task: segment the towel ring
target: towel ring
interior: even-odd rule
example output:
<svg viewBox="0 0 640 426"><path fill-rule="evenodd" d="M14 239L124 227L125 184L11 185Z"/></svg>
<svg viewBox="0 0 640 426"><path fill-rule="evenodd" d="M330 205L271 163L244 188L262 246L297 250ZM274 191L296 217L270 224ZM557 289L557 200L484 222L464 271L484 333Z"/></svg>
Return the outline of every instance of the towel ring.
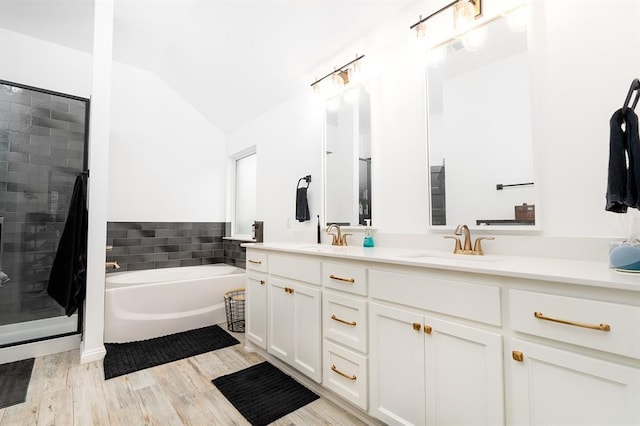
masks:
<svg viewBox="0 0 640 426"><path fill-rule="evenodd" d="M300 183L304 180L305 182L306 180L307 186L303 188L308 188L310 185L311 179L311 175L307 175L299 179L297 185L297 189L301 188L300 187Z"/></svg>
<svg viewBox="0 0 640 426"><path fill-rule="evenodd" d="M635 98L631 107L634 111L640 97L640 80L636 78L632 82L629 90L626 97L622 110L623 114L629 107L629 103L634 92L636 93Z"/></svg>

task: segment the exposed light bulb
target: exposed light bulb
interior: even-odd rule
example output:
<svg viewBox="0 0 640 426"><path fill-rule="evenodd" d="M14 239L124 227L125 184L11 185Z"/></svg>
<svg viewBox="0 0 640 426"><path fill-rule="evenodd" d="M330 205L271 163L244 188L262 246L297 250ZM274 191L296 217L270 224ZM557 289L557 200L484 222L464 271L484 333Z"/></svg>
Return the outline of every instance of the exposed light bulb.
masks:
<svg viewBox="0 0 640 426"><path fill-rule="evenodd" d="M479 27L474 29L467 32L462 38L462 42L465 49L469 52L474 52L482 48L486 44L487 34L486 27Z"/></svg>
<svg viewBox="0 0 640 426"><path fill-rule="evenodd" d="M416 33L416 37L419 39L424 39L426 36L426 25L424 22L420 22L415 28Z"/></svg>
<svg viewBox="0 0 640 426"><path fill-rule="evenodd" d="M428 65L434 68L439 66L445 61L447 54L447 46L448 45L444 44L439 46L434 47L428 50L426 56Z"/></svg>
<svg viewBox="0 0 640 426"><path fill-rule="evenodd" d="M475 8L473 4L470 0L459 0L454 6L453 10L454 20L454 26L455 30L459 33L464 32L471 28L474 22L475 18Z"/></svg>

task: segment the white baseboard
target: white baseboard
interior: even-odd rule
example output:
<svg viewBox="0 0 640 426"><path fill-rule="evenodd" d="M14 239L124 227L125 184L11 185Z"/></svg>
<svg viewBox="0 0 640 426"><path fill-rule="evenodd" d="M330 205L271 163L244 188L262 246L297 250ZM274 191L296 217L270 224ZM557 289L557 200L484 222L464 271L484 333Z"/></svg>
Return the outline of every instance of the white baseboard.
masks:
<svg viewBox="0 0 640 426"><path fill-rule="evenodd" d="M19 345L4 348L0 349L0 364L31 358L36 358L58 353L74 350L80 348L80 334L50 339Z"/></svg>
<svg viewBox="0 0 640 426"><path fill-rule="evenodd" d="M80 346L80 363L83 364L103 360L106 354L106 350L104 345L94 349L90 350L86 350L84 347L84 341Z"/></svg>

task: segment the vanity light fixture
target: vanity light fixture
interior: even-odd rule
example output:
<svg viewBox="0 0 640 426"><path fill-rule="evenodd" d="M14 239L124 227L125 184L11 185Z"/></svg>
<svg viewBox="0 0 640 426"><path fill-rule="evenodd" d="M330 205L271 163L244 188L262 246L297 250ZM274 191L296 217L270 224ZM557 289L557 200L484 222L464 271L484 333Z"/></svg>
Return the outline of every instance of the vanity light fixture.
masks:
<svg viewBox="0 0 640 426"><path fill-rule="evenodd" d="M326 97L331 97L339 94L348 86L350 87L361 81L360 72L360 61L365 55L356 55L355 59L345 64L338 68L334 68L334 70L311 84L314 93L319 94L326 95Z"/></svg>
<svg viewBox="0 0 640 426"><path fill-rule="evenodd" d="M420 17L419 21L410 26L410 30L415 30L417 37L422 37L426 35L426 21L448 9L453 7L454 21L454 27L458 33L465 32L473 26L473 22L482 14L482 0L455 0L438 10L424 18Z"/></svg>

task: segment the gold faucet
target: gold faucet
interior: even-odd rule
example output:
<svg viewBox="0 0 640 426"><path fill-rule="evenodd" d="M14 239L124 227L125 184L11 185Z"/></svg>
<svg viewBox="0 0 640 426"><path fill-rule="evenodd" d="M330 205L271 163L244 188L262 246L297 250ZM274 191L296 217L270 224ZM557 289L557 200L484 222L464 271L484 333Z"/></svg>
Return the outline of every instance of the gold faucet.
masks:
<svg viewBox="0 0 640 426"><path fill-rule="evenodd" d="M332 236L332 245L337 246L346 246L348 245L346 237L353 234L349 233L342 234L339 225L335 224L332 224L327 227L326 233ZM336 230L335 234L330 231Z"/></svg>
<svg viewBox="0 0 640 426"><path fill-rule="evenodd" d="M452 236L447 236L443 237L456 240L454 250L454 254L479 255L484 255L481 244L481 240L493 240L494 237L477 237L472 250L470 231L467 225L458 225L454 232L455 236L464 235L464 243L462 243L458 237Z"/></svg>
<svg viewBox="0 0 640 426"><path fill-rule="evenodd" d="M107 267L112 268L116 270L120 269L121 268L117 261L112 261L114 262L106 262L105 265Z"/></svg>

